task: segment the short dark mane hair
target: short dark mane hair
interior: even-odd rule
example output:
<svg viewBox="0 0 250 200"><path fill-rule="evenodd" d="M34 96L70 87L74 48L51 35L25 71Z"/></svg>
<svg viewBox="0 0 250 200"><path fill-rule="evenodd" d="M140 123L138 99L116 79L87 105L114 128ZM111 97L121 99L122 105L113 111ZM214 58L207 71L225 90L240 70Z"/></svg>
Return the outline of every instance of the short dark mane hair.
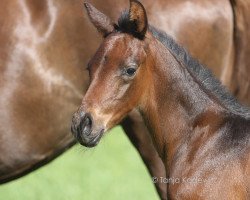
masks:
<svg viewBox="0 0 250 200"><path fill-rule="evenodd" d="M163 31L159 30L152 26L149 26L149 30L157 40L159 40L175 57L182 65L184 65L191 74L196 77L205 88L217 97L230 112L236 115L238 115L247 119L250 119L250 109L240 104L234 96L229 93L227 89L223 86L219 80L214 77L210 70L205 67L201 64L188 53L184 48L174 41L174 39L168 35ZM129 19L129 13L127 10L123 12L118 21L118 25L115 29L118 31L131 34L136 37L140 39L133 30L135 25Z"/></svg>
<svg viewBox="0 0 250 200"><path fill-rule="evenodd" d="M125 10L125 12L124 10L118 20L118 25L115 26L116 31L117 31L130 34L137 38L141 40L144 39L144 34L143 36L139 33L135 31L136 29L136 24L135 22L130 20L129 11L130 10Z"/></svg>

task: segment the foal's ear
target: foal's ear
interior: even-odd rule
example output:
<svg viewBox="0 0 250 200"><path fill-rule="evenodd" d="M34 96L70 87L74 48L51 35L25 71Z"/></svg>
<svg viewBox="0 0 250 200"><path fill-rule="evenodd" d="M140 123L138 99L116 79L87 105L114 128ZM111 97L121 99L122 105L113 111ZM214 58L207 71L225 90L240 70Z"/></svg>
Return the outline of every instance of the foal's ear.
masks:
<svg viewBox="0 0 250 200"><path fill-rule="evenodd" d="M130 21L132 21L133 22L135 26L135 30L134 31L142 37L144 37L148 28L148 23L146 11L144 7L139 1L135 0L130 0L130 6L129 13Z"/></svg>
<svg viewBox="0 0 250 200"><path fill-rule="evenodd" d="M89 3L86 3L85 1L84 5L87 11L88 17L89 15L90 20L92 23L103 36L104 37L106 36L114 30L114 23L111 22L111 19L104 14L98 10L93 6Z"/></svg>

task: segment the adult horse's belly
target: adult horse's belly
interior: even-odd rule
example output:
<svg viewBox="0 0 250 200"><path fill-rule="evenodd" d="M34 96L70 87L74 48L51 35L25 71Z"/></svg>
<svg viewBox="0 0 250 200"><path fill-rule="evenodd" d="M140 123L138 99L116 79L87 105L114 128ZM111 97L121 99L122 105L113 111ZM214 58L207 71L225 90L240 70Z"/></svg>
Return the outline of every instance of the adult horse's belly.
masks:
<svg viewBox="0 0 250 200"><path fill-rule="evenodd" d="M32 4L28 4L24 1L6 1L0 3L4 6L0 6L10 12L0 12L6 14L0 18L1 22L5 26L1 30L0 43L1 41L0 95L0 181L4 182L25 171L33 169L34 165L41 164L41 161L46 162L59 154L66 148L74 143L74 141L70 133L71 116L79 104L83 94L88 84L88 75L84 69L86 61L89 56L95 41L91 41L85 21L82 16L82 9L78 8L78 2L73 2L60 8L60 2L56 3L42 1L36 5Z"/></svg>
<svg viewBox="0 0 250 200"><path fill-rule="evenodd" d="M0 112L0 182L6 181L27 172L36 166L41 165L59 154L66 148L74 143L70 133L71 116L79 104L82 96L88 85L88 75L85 69L86 64L92 53L97 48L99 41L95 40L97 34L84 16L82 8L82 1L75 0L69 1L45 1L33 2L14 0L2 0L0 9L4 9L0 17L0 21L3 26L0 33ZM193 55L209 66L213 68L216 74L220 75L224 67L230 63L229 57L232 52L232 14L226 1L207 1L205 6L201 4L201 0L196 2L184 1L151 1L144 1L148 10L150 22L157 27L163 29L191 51ZM97 0L93 2L101 10L110 10L110 5L115 1L107 0L104 4ZM127 0L115 3L120 10L128 4ZM119 13L110 13L116 18Z"/></svg>

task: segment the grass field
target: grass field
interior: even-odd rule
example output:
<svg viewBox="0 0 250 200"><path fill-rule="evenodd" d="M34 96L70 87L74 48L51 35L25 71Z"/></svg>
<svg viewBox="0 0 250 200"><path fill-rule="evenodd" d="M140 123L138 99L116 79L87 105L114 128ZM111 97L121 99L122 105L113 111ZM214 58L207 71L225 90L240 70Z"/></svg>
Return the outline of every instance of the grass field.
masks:
<svg viewBox="0 0 250 200"><path fill-rule="evenodd" d="M85 149L77 145L51 163L40 169L22 178L7 184L0 186L0 200L119 200L156 200L158 198L150 177L139 156L122 131L121 128L117 127L104 137L100 144L94 149Z"/></svg>

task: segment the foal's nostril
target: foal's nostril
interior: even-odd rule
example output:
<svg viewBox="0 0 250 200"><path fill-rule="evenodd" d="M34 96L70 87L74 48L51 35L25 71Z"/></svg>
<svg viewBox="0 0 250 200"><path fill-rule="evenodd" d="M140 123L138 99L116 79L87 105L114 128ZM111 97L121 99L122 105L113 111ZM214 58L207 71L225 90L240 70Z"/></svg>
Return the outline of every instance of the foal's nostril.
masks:
<svg viewBox="0 0 250 200"><path fill-rule="evenodd" d="M84 135L89 136L91 134L92 124L92 119L90 115L91 114L85 114L85 115L82 121L81 126L82 131Z"/></svg>

